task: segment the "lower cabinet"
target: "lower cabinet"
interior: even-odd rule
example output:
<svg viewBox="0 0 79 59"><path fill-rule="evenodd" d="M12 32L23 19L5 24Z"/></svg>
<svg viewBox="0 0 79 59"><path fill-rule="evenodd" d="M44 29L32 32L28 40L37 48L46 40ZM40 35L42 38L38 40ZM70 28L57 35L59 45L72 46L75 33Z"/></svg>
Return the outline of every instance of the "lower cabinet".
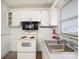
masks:
<svg viewBox="0 0 79 59"><path fill-rule="evenodd" d="M45 51L42 51L42 59L48 59L48 56Z"/></svg>
<svg viewBox="0 0 79 59"><path fill-rule="evenodd" d="M22 53L17 53L17 59L36 59L36 53L30 53L32 52L27 53L29 52L25 53L26 52Z"/></svg>
<svg viewBox="0 0 79 59"><path fill-rule="evenodd" d="M49 52L46 45L43 43L42 44L42 59L78 59L78 57L77 52Z"/></svg>
<svg viewBox="0 0 79 59"><path fill-rule="evenodd" d="M78 59L76 54L74 53L70 53L72 52L68 53L68 52L63 53L59 52L61 53L52 53L52 55L50 59Z"/></svg>
<svg viewBox="0 0 79 59"><path fill-rule="evenodd" d="M42 59L49 59L48 53L47 52L45 48L45 46L42 42Z"/></svg>

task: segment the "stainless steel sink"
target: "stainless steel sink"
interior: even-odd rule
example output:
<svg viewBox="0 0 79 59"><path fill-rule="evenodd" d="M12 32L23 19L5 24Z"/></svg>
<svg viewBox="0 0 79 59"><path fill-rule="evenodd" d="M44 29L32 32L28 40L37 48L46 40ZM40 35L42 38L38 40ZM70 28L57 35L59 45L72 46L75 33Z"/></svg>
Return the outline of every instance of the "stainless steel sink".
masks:
<svg viewBox="0 0 79 59"><path fill-rule="evenodd" d="M52 52L74 52L74 50L69 47L65 45L50 45L52 46L48 46L49 51Z"/></svg>
<svg viewBox="0 0 79 59"><path fill-rule="evenodd" d="M50 52L74 52L74 50L69 47L62 42L57 43L57 41L46 40L45 42L47 47Z"/></svg>

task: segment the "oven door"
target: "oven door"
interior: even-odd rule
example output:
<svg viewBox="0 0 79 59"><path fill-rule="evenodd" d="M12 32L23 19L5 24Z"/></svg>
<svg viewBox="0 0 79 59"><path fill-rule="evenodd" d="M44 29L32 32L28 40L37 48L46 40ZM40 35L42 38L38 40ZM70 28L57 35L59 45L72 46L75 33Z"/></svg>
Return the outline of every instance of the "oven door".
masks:
<svg viewBox="0 0 79 59"><path fill-rule="evenodd" d="M28 53L32 52L36 52L36 40L18 40L17 45L18 49L17 47L17 52L28 52Z"/></svg>

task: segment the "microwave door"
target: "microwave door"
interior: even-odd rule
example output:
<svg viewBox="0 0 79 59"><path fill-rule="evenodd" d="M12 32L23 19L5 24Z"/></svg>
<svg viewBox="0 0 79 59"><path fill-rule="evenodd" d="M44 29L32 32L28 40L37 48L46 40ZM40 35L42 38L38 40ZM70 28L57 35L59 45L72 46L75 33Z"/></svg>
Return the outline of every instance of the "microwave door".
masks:
<svg viewBox="0 0 79 59"><path fill-rule="evenodd" d="M32 24L32 29L34 29L34 24Z"/></svg>
<svg viewBox="0 0 79 59"><path fill-rule="evenodd" d="M25 30L38 30L38 23L36 22L23 22L22 25L22 29Z"/></svg>
<svg viewBox="0 0 79 59"><path fill-rule="evenodd" d="M25 25L25 29L28 29L29 27L29 25Z"/></svg>

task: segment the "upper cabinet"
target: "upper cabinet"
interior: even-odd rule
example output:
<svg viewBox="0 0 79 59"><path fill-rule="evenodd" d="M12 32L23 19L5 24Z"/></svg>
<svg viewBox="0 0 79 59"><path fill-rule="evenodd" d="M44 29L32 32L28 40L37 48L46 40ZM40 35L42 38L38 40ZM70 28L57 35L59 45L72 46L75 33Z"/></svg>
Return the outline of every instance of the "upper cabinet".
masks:
<svg viewBox="0 0 79 59"><path fill-rule="evenodd" d="M20 13L15 11L12 11L12 25L10 26L20 26L20 19L21 21L20 17Z"/></svg>
<svg viewBox="0 0 79 59"><path fill-rule="evenodd" d="M12 10L14 11L9 11L8 14L9 14L8 17L8 22L10 26L20 26L21 22L24 21L40 21L41 16L40 18L40 12L34 11L22 11Z"/></svg>
<svg viewBox="0 0 79 59"><path fill-rule="evenodd" d="M41 26L48 26L50 24L50 20L47 18L49 18L48 15L48 11L33 11L19 10L11 10L11 12L10 10L8 14L11 14L8 16L12 18L11 19L9 18L10 25L13 26L20 26L21 22L24 21L39 21L41 24Z"/></svg>
<svg viewBox="0 0 79 59"><path fill-rule="evenodd" d="M41 11L40 14L40 18L41 24L39 25L44 26L49 26L50 22L49 18L49 14L48 11Z"/></svg>
<svg viewBox="0 0 79 59"><path fill-rule="evenodd" d="M9 26L20 26L20 13L15 11L8 11L8 20Z"/></svg>
<svg viewBox="0 0 79 59"><path fill-rule="evenodd" d="M21 17L20 20L21 18L21 22L24 21L40 21L40 12L38 11L20 11L21 15L20 13Z"/></svg>
<svg viewBox="0 0 79 59"><path fill-rule="evenodd" d="M50 10L50 14L51 24L53 26L57 26L58 24L58 17L57 8L53 8L55 9Z"/></svg>

